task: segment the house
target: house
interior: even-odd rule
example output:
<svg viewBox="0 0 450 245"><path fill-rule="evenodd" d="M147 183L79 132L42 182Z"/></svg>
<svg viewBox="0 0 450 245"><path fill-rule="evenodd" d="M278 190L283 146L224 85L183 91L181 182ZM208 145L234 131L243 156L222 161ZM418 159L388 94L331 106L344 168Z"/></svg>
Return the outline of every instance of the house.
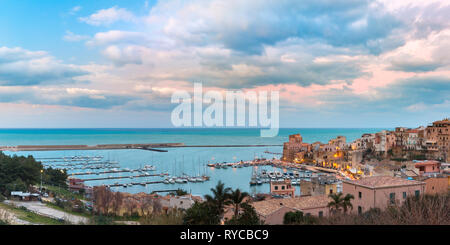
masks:
<svg viewBox="0 0 450 245"><path fill-rule="evenodd" d="M27 192L25 193L21 191L12 191L11 194L11 198L14 199L24 201L37 201L39 198L39 194L37 193L31 193Z"/></svg>
<svg viewBox="0 0 450 245"><path fill-rule="evenodd" d="M270 184L270 191L272 195L288 196L293 197L295 196L295 188L296 187L292 186L290 178L282 181L271 181Z"/></svg>
<svg viewBox="0 0 450 245"><path fill-rule="evenodd" d="M440 174L441 170L440 171L441 164L440 162L432 160L430 160L426 161L418 162L415 164L415 168L419 169L419 174L422 175L426 176L427 175L435 175Z"/></svg>
<svg viewBox="0 0 450 245"><path fill-rule="evenodd" d="M448 177L446 176L438 176L434 177L423 177L418 180L425 182L425 194L435 195L436 194L444 194L448 192Z"/></svg>
<svg viewBox="0 0 450 245"><path fill-rule="evenodd" d="M311 215L320 217L324 216L328 216L329 210L327 206L330 200L327 196L323 195L319 196L309 196L305 197L285 198L274 198L262 201L256 202L251 203L259 217L266 224L272 225L283 224L284 216L287 212L292 212L299 211L303 212L305 216Z"/></svg>
<svg viewBox="0 0 450 245"><path fill-rule="evenodd" d="M420 181L413 180L409 180L401 178L388 176L373 176L351 181L347 180L343 180L343 191L344 195L351 194L355 197L352 201L353 208L352 212L362 213L367 211L372 208L384 209L390 205L401 204L408 196L413 195L418 196L425 193L425 183Z"/></svg>

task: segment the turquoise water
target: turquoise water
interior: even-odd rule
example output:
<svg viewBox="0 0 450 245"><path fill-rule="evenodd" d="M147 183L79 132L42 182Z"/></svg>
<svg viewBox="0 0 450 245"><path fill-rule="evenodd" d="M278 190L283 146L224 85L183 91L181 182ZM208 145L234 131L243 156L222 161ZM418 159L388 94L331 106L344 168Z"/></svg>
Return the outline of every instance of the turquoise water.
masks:
<svg viewBox="0 0 450 245"><path fill-rule="evenodd" d="M364 133L373 133L382 130L373 128L343 129L309 129L280 129L278 137L268 138L261 138L259 129L0 129L0 146L31 145L46 145L57 144L61 145L78 144L84 145L132 143L184 143L188 145L266 144L281 144L287 141L290 134L300 133L304 141L310 143L317 141L325 142L339 135L347 136L347 142L353 141ZM269 193L269 184L253 187L249 186L252 168L243 168L213 169L205 167L208 162L234 162L240 160L251 160L257 157L272 158L273 155L263 153L266 151L282 153L282 146L272 147L213 148L173 148L166 152L156 152L140 150L114 150L80 151L6 152L6 154L31 155L38 158L51 157L59 157L80 155L87 156L103 156L107 159L118 161L121 168L138 168L148 164L156 166L158 172L167 171L172 175L179 175L183 173L194 175L205 173L211 177L210 181L202 183L174 184L154 184L145 186L136 186L125 188L120 187L115 190L133 193L182 188L195 194L202 195L210 193L210 188L214 187L219 180L225 182L227 186L240 189L251 193ZM160 181L162 177L147 177L132 180L126 179L103 181L91 181L86 183L92 185L135 182L144 180L151 181ZM119 174L84 176L80 178L105 177L109 175L115 176ZM122 173L122 177L130 173ZM269 169L273 167L262 167Z"/></svg>

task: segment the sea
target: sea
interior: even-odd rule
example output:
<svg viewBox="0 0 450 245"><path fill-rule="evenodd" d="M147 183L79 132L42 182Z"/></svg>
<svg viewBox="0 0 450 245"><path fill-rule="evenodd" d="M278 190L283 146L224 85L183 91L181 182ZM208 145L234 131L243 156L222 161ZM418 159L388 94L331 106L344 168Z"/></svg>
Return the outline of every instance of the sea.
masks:
<svg viewBox="0 0 450 245"><path fill-rule="evenodd" d="M7 152L5 154L26 156L31 155L37 158L57 158L77 156L102 156L103 160L118 161L120 168L138 169L146 165L153 165L157 169L148 173L167 173L173 176L180 176L184 174L195 176L204 174L210 177L210 181L181 184L168 184L160 183L143 186L137 185L126 187L112 187L114 191L134 193L173 190L180 188L194 195L200 195L211 194L211 190L220 180L228 187L234 189L238 188L251 194L262 193L269 193L270 189L269 183L255 186L249 185L253 170L251 167L219 169L207 167L208 163L236 162L241 160L245 161L257 158L263 158L270 159L281 155L271 153L282 153L282 146L272 146L268 147L247 147L169 148L167 152L158 152L134 149L120 150L91 150ZM365 133L376 133L385 128L280 128L278 136L268 138L260 137L260 129L254 128L159 128L157 129L0 129L0 146L33 145L87 145L110 144L151 143L183 143L187 145L281 145L288 140L288 135L300 133L304 142L311 143L318 141L325 143L339 135L344 135L349 143ZM86 185L108 185L116 183L124 184L134 182L146 181L153 182L161 181L165 178L156 175L142 178L86 181ZM78 177L84 179L101 177L134 175L138 173L110 173L97 175L84 175ZM69 175L75 172L100 171L105 170L70 170ZM263 166L262 169L272 170L273 166Z"/></svg>

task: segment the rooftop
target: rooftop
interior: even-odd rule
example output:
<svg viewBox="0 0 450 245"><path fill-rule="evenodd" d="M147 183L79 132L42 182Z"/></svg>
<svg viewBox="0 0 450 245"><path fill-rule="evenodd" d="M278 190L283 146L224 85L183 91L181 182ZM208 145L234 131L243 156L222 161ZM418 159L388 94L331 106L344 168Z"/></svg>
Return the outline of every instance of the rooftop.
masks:
<svg viewBox="0 0 450 245"><path fill-rule="evenodd" d="M373 176L371 177L366 177L358 180L348 181L344 181L347 183L358 185L370 188L374 188L393 187L397 186L414 185L423 184L423 182L421 182L413 180L409 180L397 177L385 176Z"/></svg>
<svg viewBox="0 0 450 245"><path fill-rule="evenodd" d="M256 212L264 216L266 216L274 212L283 207L286 207L298 210L302 210L320 207L326 207L330 200L326 195L321 195L319 196L311 196L290 198L278 199L271 199L257 202L253 202L252 205L255 208Z"/></svg>
<svg viewBox="0 0 450 245"><path fill-rule="evenodd" d="M432 160L428 160L428 161L417 162L415 165L415 167L424 166L432 165L436 165L440 163L437 161Z"/></svg>

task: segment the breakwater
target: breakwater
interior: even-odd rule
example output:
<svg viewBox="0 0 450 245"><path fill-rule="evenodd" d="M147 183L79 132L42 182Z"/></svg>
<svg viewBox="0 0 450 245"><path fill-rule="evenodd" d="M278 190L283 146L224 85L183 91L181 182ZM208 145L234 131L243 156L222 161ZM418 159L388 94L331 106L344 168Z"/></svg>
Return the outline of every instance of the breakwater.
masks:
<svg viewBox="0 0 450 245"><path fill-rule="evenodd" d="M249 144L245 145L186 145L183 143L150 143L148 144L103 144L91 146L87 145L29 145L7 146L1 146L0 151L10 151L14 152L25 151L55 151L78 150L110 150L137 149L154 151L161 152L168 152L163 148L206 148L237 147L264 147L283 146L281 145L274 145L270 144L258 145Z"/></svg>

